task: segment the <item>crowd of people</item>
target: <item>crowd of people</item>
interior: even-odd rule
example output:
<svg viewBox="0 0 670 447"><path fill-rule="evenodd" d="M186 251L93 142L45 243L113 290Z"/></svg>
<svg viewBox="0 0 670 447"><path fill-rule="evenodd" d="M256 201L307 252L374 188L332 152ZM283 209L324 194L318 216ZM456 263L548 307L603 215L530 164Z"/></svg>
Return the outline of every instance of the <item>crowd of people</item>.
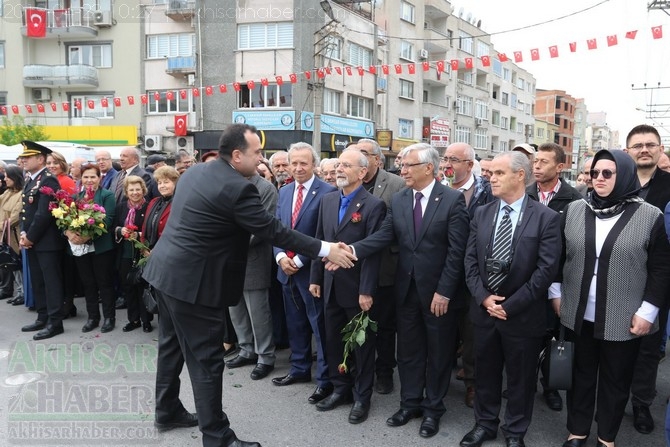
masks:
<svg viewBox="0 0 670 447"><path fill-rule="evenodd" d="M575 188L560 176L567 164L564 148L553 143L519 145L488 160L478 160L470 144L452 143L441 153L426 143L413 144L401 151L388 171L378 142L364 138L350 145L335 158L323 160L309 143L296 143L265 160L254 127L236 124L224 130L218 152L209 152L197 165L190 154L180 154L175 169L160 155L149 156L146 170L139 166L139 153L133 147L122 150L119 170L114 170L109 152L97 151L95 164L76 159L69 167L61 155L28 141L17 166L5 166L5 192L0 198L0 211L13 247L24 253L24 269L5 273L0 282L2 296L35 309L38 318L22 330L35 332L36 341L63 333L63 319L78 312L71 298L83 291L88 318L82 332L114 330L116 309L127 306L128 320L122 331L152 330L153 317L140 298L147 283L154 287L160 314L155 426L162 430L200 425L204 445L259 446L236 438L221 407L223 369L251 366L251 380L262 380L273 372L277 349L290 348L290 370L270 381L277 387L315 380L315 390L305 399L320 412L351 404L348 421L358 425L367 419L374 394L393 393L395 368L399 375L400 407L385 423L394 428L421 417L418 435L428 439L439 432L454 366L461 362L456 377L464 383L463 403L474 410L475 427L461 438L461 447L477 447L503 433L507 446L522 447L531 423L538 379L545 404L553 411L563 410L562 394L548 384L548 358L537 368L542 351L563 329L575 346L572 386L567 392L567 434L563 447L583 447L596 420L597 446L614 447L628 400L632 399L635 430L646 435L656 428L649 409L656 395L656 372L665 346L670 268L670 169L657 129L643 124L630 130L624 151L602 150L584 162ZM106 233L90 240L74 230L58 231L48 210L50 198L39 190L47 184L107 209ZM377 327L347 355L341 331L359 312L367 312ZM188 412L179 399L179 373L185 363L191 376L197 413ZM141 279L136 270L141 257L149 258ZM45 268L57 259L64 270Z"/></svg>

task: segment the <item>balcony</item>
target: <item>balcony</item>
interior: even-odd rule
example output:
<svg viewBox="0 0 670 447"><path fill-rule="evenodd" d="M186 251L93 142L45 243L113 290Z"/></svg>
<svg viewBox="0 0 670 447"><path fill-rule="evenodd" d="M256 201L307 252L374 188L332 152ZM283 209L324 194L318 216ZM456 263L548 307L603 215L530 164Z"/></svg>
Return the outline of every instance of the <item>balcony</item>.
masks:
<svg viewBox="0 0 670 447"><path fill-rule="evenodd" d="M95 12L85 8L71 8L67 9L46 9L47 25L45 39L76 38L88 38L97 36L98 32L96 24L96 16ZM22 21L21 34L27 36L27 24L26 9L41 9L24 7L22 15Z"/></svg>
<svg viewBox="0 0 670 447"><path fill-rule="evenodd" d="M171 57L167 58L166 73L175 76L180 75L191 74L196 72L196 56L184 56L182 57Z"/></svg>
<svg viewBox="0 0 670 447"><path fill-rule="evenodd" d="M170 0L167 5L165 11L165 15L176 21L190 20L195 14L196 9L195 6L195 1L177 0Z"/></svg>
<svg viewBox="0 0 670 447"><path fill-rule="evenodd" d="M424 0L425 14L426 16L434 19L437 18L445 18L449 16L452 10L452 7L448 1L444 0Z"/></svg>
<svg viewBox="0 0 670 447"><path fill-rule="evenodd" d="M450 47L450 42L449 37L445 30L436 27L432 24L427 22L424 25L424 46L430 53L445 53Z"/></svg>
<svg viewBox="0 0 670 447"><path fill-rule="evenodd" d="M26 87L56 87L60 86L75 87L83 87L87 88L94 87L98 87L98 71L96 67L85 65L25 65L23 68L23 85Z"/></svg>

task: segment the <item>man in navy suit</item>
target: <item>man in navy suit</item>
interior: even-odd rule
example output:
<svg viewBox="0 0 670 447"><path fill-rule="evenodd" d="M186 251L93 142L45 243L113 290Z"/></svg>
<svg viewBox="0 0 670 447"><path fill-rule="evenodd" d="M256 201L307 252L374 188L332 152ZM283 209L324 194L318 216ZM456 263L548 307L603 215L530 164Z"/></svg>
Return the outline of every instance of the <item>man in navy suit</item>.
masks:
<svg viewBox="0 0 670 447"><path fill-rule="evenodd" d="M104 189L110 189L113 181L118 174L118 172L113 168L111 154L106 150L97 150L95 153L95 160L101 171L101 177L100 187Z"/></svg>
<svg viewBox="0 0 670 447"><path fill-rule="evenodd" d="M386 217L379 231L364 240L351 244L358 258L364 258L394 243L400 248L395 286L395 298L397 313L397 359L401 388L401 408L386 421L389 426L403 426L413 418L424 416L419 432L422 437L433 437L439 430L439 420L446 410L443 400L448 391L451 367L454 361L457 326L457 310L465 305L463 290L463 263L468 233L468 215L463 194L436 182L440 157L438 152L431 145L420 143L403 149L400 173L408 188L394 194Z"/></svg>
<svg viewBox="0 0 670 447"><path fill-rule="evenodd" d="M315 338L317 351L316 390L307 400L311 403L316 403L331 394L333 387L329 380L325 351L325 334L323 301L312 296L309 289L311 258L275 247L274 252L275 259L279 267L277 277L282 285L289 340L291 369L287 375L273 378L272 383L278 386L286 386L294 383L311 381L312 351L311 344L313 332ZM289 166L294 182L288 184L280 189L276 213L276 217L285 225L308 236L315 236L319 207L322 198L325 194L337 190L315 176L314 169L319 165L319 155L309 143L300 142L292 145L288 152Z"/></svg>
<svg viewBox="0 0 670 447"><path fill-rule="evenodd" d="M536 366L546 328L546 314L547 292L558 271L561 249L560 218L558 213L528 197L525 190L532 173L530 162L523 153L509 152L497 155L491 163L491 182L492 194L499 199L477 209L472 220L465 262L466 280L473 297L470 313L475 333L475 426L460 442L460 447L479 447L484 442L495 438L498 430L502 391L503 367L506 371L508 396L503 430L507 447L524 447L524 436L531 422L536 382Z"/></svg>
<svg viewBox="0 0 670 447"><path fill-rule="evenodd" d="M327 411L351 400L352 387L355 402L350 412L349 423L356 424L366 421L368 414L374 378L375 333L368 331L365 343L354 350L355 376L340 373L338 367L343 361L343 344L341 332L347 323L362 310L369 311L375 303L375 299L381 256L381 252L368 257L351 269L324 272L323 263L313 262L311 268L310 291L315 298L324 298L327 354L330 378L335 390L332 394L316 404L317 410ZM325 195L321 202L316 237L323 240L348 244L363 239L377 230L386 215L386 204L368 192L362 183L367 171L368 160L365 154L353 149L346 149L335 163L337 186L343 189Z"/></svg>

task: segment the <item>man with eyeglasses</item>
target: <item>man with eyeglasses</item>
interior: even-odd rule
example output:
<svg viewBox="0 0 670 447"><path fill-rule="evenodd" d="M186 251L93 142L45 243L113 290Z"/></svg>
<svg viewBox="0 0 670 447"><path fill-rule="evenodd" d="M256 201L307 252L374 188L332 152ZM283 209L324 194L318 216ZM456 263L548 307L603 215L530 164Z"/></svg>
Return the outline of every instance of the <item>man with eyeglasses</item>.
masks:
<svg viewBox="0 0 670 447"><path fill-rule="evenodd" d="M111 186L114 179L118 173L112 166L112 161L111 154L106 150L97 150L95 153L95 159L96 163L100 169L101 173L101 180L100 187L109 190Z"/></svg>
<svg viewBox="0 0 670 447"><path fill-rule="evenodd" d="M636 161L638 178L642 187L638 195L649 203L657 207L663 212L670 199L670 175L657 167L659 159L664 150L658 131L652 126L644 124L635 127L630 131L626 139L626 152ZM654 421L649 409L656 394L656 385L658 365L662 356L661 348L663 329L642 338L631 387L634 427L639 433L648 434L654 430ZM666 297L666 305L659 313L659 323L661 328L665 327L668 315L668 297Z"/></svg>

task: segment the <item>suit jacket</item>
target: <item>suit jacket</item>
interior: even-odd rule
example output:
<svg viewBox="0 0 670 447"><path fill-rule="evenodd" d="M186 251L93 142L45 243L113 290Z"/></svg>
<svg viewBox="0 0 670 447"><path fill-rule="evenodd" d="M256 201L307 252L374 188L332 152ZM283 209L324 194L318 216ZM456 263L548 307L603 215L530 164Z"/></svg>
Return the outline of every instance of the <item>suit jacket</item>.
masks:
<svg viewBox="0 0 670 447"><path fill-rule="evenodd" d="M272 261L272 245L260 238L252 235L249 248L245 281L244 286L244 290L256 290L269 288L271 285ZM269 213L274 213L276 206L278 194L274 185L259 175L255 175L249 180L255 185L259 192L264 209Z"/></svg>
<svg viewBox="0 0 670 447"><path fill-rule="evenodd" d="M352 244L359 258L364 258L396 242L400 253L395 284L396 298L402 303L407 296L413 278L420 297L428 305L436 292L450 299L450 307L460 308L465 304L464 295L457 293L463 277L463 262L468 234L468 215L463 194L436 181L423 216L422 227L418 238L415 237L413 218L414 196L412 189L406 189L396 193L393 197L385 219L379 231L364 240Z"/></svg>
<svg viewBox="0 0 670 447"><path fill-rule="evenodd" d="M485 264L491 248L491 242L496 223L494 221L500 202L497 200L476 210L471 225L465 261L466 281L474 299L471 303L470 316L476 326L496 326L500 331L511 335L524 336L542 336L546 329L546 305L548 289L558 272L561 249L560 218L559 214L538 202L527 200L523 215L514 231L513 238L514 255L511 261L510 272L501 285L498 294L506 298L502 305L508 316L506 321L491 317L482 306L483 300L492 294L488 289L488 277Z"/></svg>
<svg viewBox="0 0 670 447"><path fill-rule="evenodd" d="M151 200L152 198L160 196L157 189L155 182L152 175L137 165L129 172L128 176L132 175L141 177L144 181L148 191L146 197L147 200ZM117 172L112 181L109 188L112 192L116 191L118 181L120 177Z"/></svg>
<svg viewBox="0 0 670 447"><path fill-rule="evenodd" d="M65 239L56 225L56 221L49 210L49 203L55 199L52 197L44 194L39 191L43 186L49 187L56 191L60 188L58 180L45 168L33 179L27 182L24 188L23 199L23 205L21 213L21 231L25 231L27 239L34 244L32 249L36 251L51 251L64 249L65 245Z"/></svg>
<svg viewBox="0 0 670 447"><path fill-rule="evenodd" d="M188 169L180 178L172 203L172 217L168 221L162 236L152 251L143 275L150 284L162 292L182 301L218 308L237 304L242 294L245 275L250 234L254 234L274 244L316 258L320 251L321 245L320 241L290 230L263 208L257 188L222 158L213 162L198 164Z"/></svg>
<svg viewBox="0 0 670 447"><path fill-rule="evenodd" d="M338 224L341 192L337 191L326 194L321 201L316 238L330 242L342 242L349 244L363 239L378 230L386 214L386 206L384 202L370 194L366 189L360 188L356 195L350 201L342 221ZM322 285L322 296L327 303L330 299L333 285L337 283L336 301L342 307L359 307L359 294L375 296L380 265L381 251L356 263L352 269L339 269L333 272L325 271L323 262L313 262L311 266L310 284ZM353 213L358 213L356 221L360 214L360 221L354 222L352 218Z"/></svg>
<svg viewBox="0 0 670 447"><path fill-rule="evenodd" d="M303 191L303 202L294 227L295 230L306 235L311 236L315 236L318 217L319 207L321 199L325 194L337 190L334 187L324 182L315 176L313 182L309 191ZM290 228L293 208L293 195L295 191L295 183L290 183L280 189L277 203L276 216L283 224ZM296 254L304 266L293 276L294 280L307 289L309 281L311 259L303 254ZM288 276L279 267L277 277L282 284L288 284ZM285 250L275 246L273 250L273 255L276 259L277 254Z"/></svg>
<svg viewBox="0 0 670 447"><path fill-rule="evenodd" d="M157 235L149 234L148 224L155 216L158 212L160 210L156 208L157 203L163 198L159 196L152 199L146 207L145 219L143 221L141 228L141 242L150 245L160 239L164 230L171 212L172 206L172 202L171 200L162 211L159 217L158 224L156 229ZM154 241L153 236L156 236ZM146 241L151 241L150 243Z"/></svg>
<svg viewBox="0 0 670 447"><path fill-rule="evenodd" d="M576 200L580 200L584 197L580 193L563 179L559 179L561 185L558 191L550 201L547 206L551 209L561 214L570 203ZM537 184L535 183L526 188L526 194L535 201L539 201L537 188Z"/></svg>
<svg viewBox="0 0 670 447"><path fill-rule="evenodd" d="M103 177L101 181L100 187L106 189L110 190L115 191L111 186L114 181L114 182L117 175L118 175L118 171L113 168L111 168Z"/></svg>
<svg viewBox="0 0 670 447"><path fill-rule="evenodd" d="M646 196L645 201L650 204L658 208L663 212L665 211L665 207L670 201L670 174L662 170L657 168L649 184L649 189Z"/></svg>

